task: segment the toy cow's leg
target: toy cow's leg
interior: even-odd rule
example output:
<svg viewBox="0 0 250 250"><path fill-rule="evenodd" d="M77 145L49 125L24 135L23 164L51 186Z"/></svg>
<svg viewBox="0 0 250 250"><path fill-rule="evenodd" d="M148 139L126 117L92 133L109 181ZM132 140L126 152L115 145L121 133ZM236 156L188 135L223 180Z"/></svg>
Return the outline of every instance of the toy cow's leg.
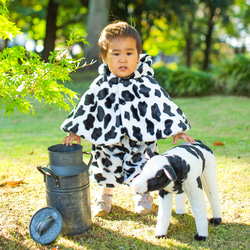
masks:
<svg viewBox="0 0 250 250"><path fill-rule="evenodd" d="M158 212L156 229L155 233L155 237L160 238L166 237L168 229L170 222L172 210L172 205L173 195L170 193L165 192L167 191L162 190L160 191L159 192L159 203Z"/></svg>
<svg viewBox="0 0 250 250"><path fill-rule="evenodd" d="M202 175L201 178L203 187L206 193L211 206L213 217L209 222L215 225L219 225L221 223L222 219L222 212L220 199L219 194L219 192L216 180L216 164L214 160L213 164L206 166L205 170Z"/></svg>
<svg viewBox="0 0 250 250"><path fill-rule="evenodd" d="M192 187L187 190L186 190L189 201L195 218L195 222L197 231L198 234L195 235L195 239L199 241L205 241L208 236L208 224L206 206L204 195L203 191L201 187L195 186L197 187Z"/></svg>
<svg viewBox="0 0 250 250"><path fill-rule="evenodd" d="M185 214L186 212L186 194L184 193L180 193L182 194L176 194L175 197L175 213L178 214Z"/></svg>

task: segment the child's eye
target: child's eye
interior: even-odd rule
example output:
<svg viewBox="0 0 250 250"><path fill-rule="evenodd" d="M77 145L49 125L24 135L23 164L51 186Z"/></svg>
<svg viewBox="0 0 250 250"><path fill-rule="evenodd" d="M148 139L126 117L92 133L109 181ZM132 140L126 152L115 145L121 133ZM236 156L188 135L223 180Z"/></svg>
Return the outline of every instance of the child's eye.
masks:
<svg viewBox="0 0 250 250"><path fill-rule="evenodd" d="M128 52L127 55L132 55L133 53L132 52Z"/></svg>
<svg viewBox="0 0 250 250"><path fill-rule="evenodd" d="M114 56L119 56L119 53L113 53Z"/></svg>

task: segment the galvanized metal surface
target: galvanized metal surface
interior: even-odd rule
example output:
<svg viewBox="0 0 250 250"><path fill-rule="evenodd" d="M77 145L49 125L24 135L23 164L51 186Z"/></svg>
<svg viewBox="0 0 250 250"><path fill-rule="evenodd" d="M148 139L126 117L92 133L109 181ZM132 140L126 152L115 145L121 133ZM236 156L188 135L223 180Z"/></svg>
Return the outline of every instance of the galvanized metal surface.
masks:
<svg viewBox="0 0 250 250"><path fill-rule="evenodd" d="M48 148L49 156L49 163L46 168L38 167L38 170L44 175L44 179L46 191L46 199L48 207L52 207L59 211L62 217L62 235L74 235L81 234L90 229L92 224L91 217L90 191L89 182L89 174L88 172L89 166L84 163L82 159L82 145L74 144L71 146L66 146L59 144Z"/></svg>

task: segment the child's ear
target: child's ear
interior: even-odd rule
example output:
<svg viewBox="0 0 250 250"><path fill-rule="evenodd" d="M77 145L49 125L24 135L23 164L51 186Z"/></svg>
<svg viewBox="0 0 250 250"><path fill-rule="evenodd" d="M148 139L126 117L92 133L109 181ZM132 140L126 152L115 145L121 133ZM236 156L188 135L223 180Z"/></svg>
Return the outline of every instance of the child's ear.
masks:
<svg viewBox="0 0 250 250"><path fill-rule="evenodd" d="M106 58L105 60L104 56L101 56L103 63L106 64Z"/></svg>

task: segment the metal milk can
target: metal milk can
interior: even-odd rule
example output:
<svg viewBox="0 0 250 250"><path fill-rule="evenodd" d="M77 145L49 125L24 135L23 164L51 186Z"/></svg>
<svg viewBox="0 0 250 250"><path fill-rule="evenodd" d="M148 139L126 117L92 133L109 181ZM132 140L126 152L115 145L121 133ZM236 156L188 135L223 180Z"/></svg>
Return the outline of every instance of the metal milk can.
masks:
<svg viewBox="0 0 250 250"><path fill-rule="evenodd" d="M47 206L54 208L59 211L62 217L62 229L61 233L64 235L74 235L81 234L91 228L91 212L90 193L88 165L83 162L83 158L82 145L74 144L71 146L67 146L60 144L48 147L49 159L49 163L47 167L36 167L44 175L44 179L46 190L46 198Z"/></svg>

